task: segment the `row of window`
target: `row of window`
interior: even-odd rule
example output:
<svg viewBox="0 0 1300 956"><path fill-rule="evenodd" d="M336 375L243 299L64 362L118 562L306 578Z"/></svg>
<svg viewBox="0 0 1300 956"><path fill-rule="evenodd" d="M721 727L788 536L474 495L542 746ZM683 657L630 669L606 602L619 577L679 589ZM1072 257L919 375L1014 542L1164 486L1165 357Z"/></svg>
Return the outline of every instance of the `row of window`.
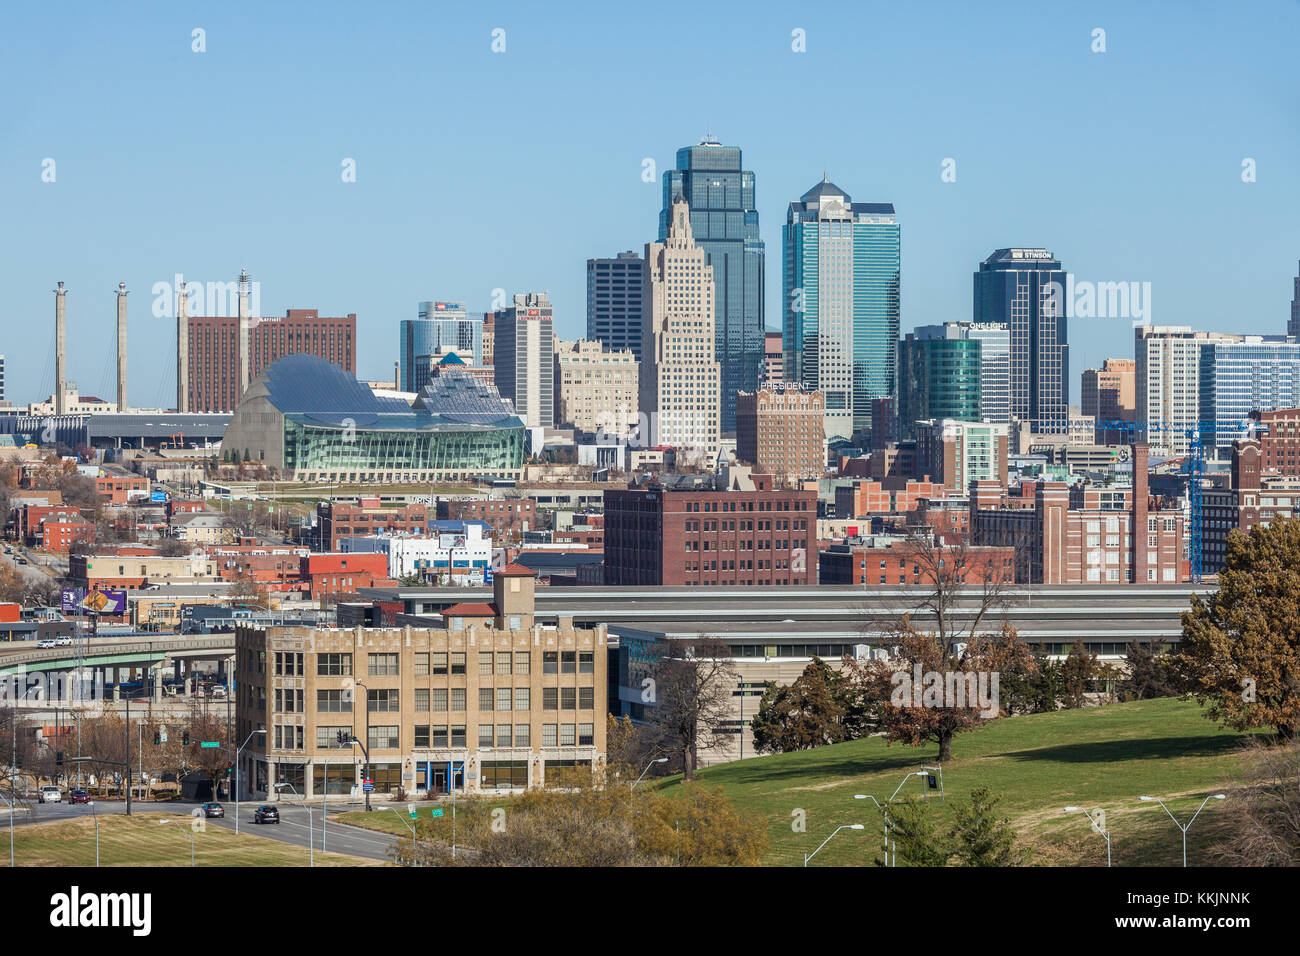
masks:
<svg viewBox="0 0 1300 956"><path fill-rule="evenodd" d="M530 673L531 651L480 651L477 671L480 675L525 676ZM414 676L466 675L466 652L415 652L414 657ZM543 655L543 673L594 673L594 651L545 651ZM317 655L317 676L348 676L352 674L352 653L323 653ZM400 676L400 653L373 653L367 655L367 672L369 676ZM303 654L276 652L275 657L275 675L299 676L303 674Z"/></svg>

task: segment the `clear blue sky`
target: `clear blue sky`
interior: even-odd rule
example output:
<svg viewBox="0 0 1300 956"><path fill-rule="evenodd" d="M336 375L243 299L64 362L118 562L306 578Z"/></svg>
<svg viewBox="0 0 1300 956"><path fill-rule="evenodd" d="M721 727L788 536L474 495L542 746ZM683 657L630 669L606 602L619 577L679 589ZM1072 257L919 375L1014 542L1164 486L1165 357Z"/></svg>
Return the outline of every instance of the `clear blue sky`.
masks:
<svg viewBox="0 0 1300 956"><path fill-rule="evenodd" d="M1153 322L1282 333L1300 252L1300 3L847 3L546 4L324 3L26 3L7 7L0 43L0 275L5 287L0 350L7 358L7 398L25 404L52 389L53 285L63 279L69 291L70 376L87 392L113 397L113 290L121 279L131 288L131 403L150 406L174 399L174 322L152 318L150 287L180 271L189 281L231 280L243 266L261 283L263 314L299 307L359 316L361 377L391 377L399 322L424 298L464 299L474 311L488 308L492 289L550 291L561 336L576 337L585 329L585 259L637 248L654 238L661 185L641 182L643 157L670 168L677 148L700 140L707 126L754 170L768 259L767 326L780 327L780 228L788 204L827 172L858 200L895 202L902 225L902 327L970 317L972 270L995 247L1046 245L1079 280L1152 282ZM1108 356L1132 356L1130 321L1077 319L1071 327L1071 388L1077 399L1079 372ZM340 182L341 161L356 159L357 183ZM1242 158L1256 160L1258 182L1241 182ZM940 163L955 158L957 183L940 182ZM191 53L192 28L205 29L207 52ZM1093 28L1105 28L1107 53L1091 52ZM806 30L807 53L791 52L793 29ZM491 52L491 30L506 30L506 52ZM56 183L40 181L44 158L56 160Z"/></svg>

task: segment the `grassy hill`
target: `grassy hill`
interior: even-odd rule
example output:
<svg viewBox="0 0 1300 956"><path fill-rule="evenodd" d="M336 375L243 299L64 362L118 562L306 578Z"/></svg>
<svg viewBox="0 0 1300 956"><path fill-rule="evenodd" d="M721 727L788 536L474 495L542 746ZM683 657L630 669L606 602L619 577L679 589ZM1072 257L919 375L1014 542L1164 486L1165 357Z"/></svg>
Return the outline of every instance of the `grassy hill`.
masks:
<svg viewBox="0 0 1300 956"><path fill-rule="evenodd" d="M1195 703L1165 699L1002 719L954 739L954 758L942 770L947 801L968 797L972 788L984 785L1003 798L999 807L1032 850L1030 862L1037 865L1106 865L1106 845L1080 813L1064 814L1066 804L1106 809L1115 866L1181 865L1181 834L1158 804L1138 802L1139 795L1158 796L1184 824L1206 795L1234 788L1242 736L1219 728L1205 718ZM769 865L796 865L840 824L863 823L864 831L841 831L810 865L868 865L881 858L883 821L870 801L853 799L859 792L886 801L909 772L934 763L936 746L913 748L872 738L805 751L754 758L707 768L697 775L701 782L722 787L741 810L767 818L770 843ZM1206 846L1231 837L1231 800L1209 804L1188 833L1189 865L1206 864ZM934 795L930 806L944 829L951 821L951 808ZM806 813L806 833L794 832L791 823L799 809ZM912 778L900 795L919 794L924 778ZM681 782L672 778L659 786L673 788Z"/></svg>

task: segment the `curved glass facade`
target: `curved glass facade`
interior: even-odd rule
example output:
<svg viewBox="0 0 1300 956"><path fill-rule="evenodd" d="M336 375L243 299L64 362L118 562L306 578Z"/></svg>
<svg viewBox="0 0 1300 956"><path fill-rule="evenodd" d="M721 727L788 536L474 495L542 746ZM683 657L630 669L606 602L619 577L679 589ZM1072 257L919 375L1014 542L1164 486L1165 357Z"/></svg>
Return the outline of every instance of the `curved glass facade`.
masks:
<svg viewBox="0 0 1300 956"><path fill-rule="evenodd" d="M522 469L526 433L522 425L507 427L459 425L437 425L427 428L383 422L353 426L313 421L308 416L286 415L284 421L284 467L303 481L414 482L466 479L479 474L509 475Z"/></svg>

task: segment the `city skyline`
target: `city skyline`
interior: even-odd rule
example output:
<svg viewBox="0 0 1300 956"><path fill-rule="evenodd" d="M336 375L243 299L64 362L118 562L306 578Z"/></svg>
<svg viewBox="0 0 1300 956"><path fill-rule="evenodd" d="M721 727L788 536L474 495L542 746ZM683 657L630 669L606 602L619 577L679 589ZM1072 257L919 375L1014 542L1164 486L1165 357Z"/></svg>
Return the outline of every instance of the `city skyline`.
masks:
<svg viewBox="0 0 1300 956"><path fill-rule="evenodd" d="M471 312L491 310L493 289L548 289L562 338L580 336L585 318L585 261L650 241L675 149L708 133L745 151L745 164L762 182L757 204L763 243L777 249L785 204L824 171L864 196L888 196L905 222L901 331L969 316L969 275L991 248L1048 247L1084 280L1152 282L1155 302L1151 323L1282 333L1293 291L1296 237L1288 212L1300 205L1300 183L1288 171L1299 144L1285 90L1286 38L1300 22L1294 6L1275 5L1273 31L1221 11L1204 11L1194 26L1151 11L1103 5L1084 14L1044 10L1031 26L956 8L927 28L922 58L912 17L903 9L873 13L871 30L894 36L875 69L909 92L893 100L818 82L867 17L848 10L831 25L824 16L757 4L714 60L696 57L706 38L692 38L672 54L695 69L666 76L667 94L624 117L602 112L602 135L583 152L584 189L552 188L573 151L420 152L432 132L390 132L378 121L338 129L337 115L361 115L389 91L376 25L355 24L345 31L267 15L251 25L229 12L160 15L142 28L80 3L83 15L70 31L39 11L17 11L14 33L28 37L22 48L6 47L0 72L13 86L42 75L42 93L10 125L0 168L0 201L25 230L0 245L18 324L37 330L20 352L10 344L7 396L18 404L46 398L53 386L49 288L67 282L71 379L89 393L113 395L111 290L122 280L131 290L131 405L163 406L174 389L174 330L154 336L150 288L180 272L193 282L230 281L244 265L261 281L264 316L309 303L323 314L358 313L358 372L363 378L391 379L395 322L434 295L465 301ZM562 26L521 7L499 12L507 50L491 53L493 19L410 11L410 36L382 54L424 84L454 70L474 85L464 102L445 103L445 120L467 138L499 136L517 121L545 148L590 131L590 115L575 109L589 69L607 71L601 102L620 100L662 53L658 41L616 30L623 15L610 12ZM1050 90L1016 89L1085 133L1046 162L1029 131L983 132L982 89L1051 66ZM1106 319L1071 324L1072 367L1080 370L1128 353L1129 321ZM791 137L781 110L804 99L813 127L854 106L868 106L891 131L887 146L870 132L837 127L836 138ZM743 55L754 62L747 88L692 106L683 94L704 79L727 76ZM1203 74L1198 46L1212 33L1225 72L1251 76L1250 95ZM357 64L306 98L295 78L335 56ZM103 70L140 96L110 102L83 80ZM1234 237L1196 227L1206 203L1232 212ZM505 233L483 211L484 202L529 208ZM767 327L777 326L781 276L766 274ZM428 35L442 39L437 70L418 59ZM1100 23L1109 33L1106 53L1092 53L1090 31ZM357 182L340 182L340 162L356 161ZM791 51L794 28L807 32L807 53ZM190 33L206 30L206 52L192 53ZM1258 163L1258 181L1241 181L1246 157ZM182 80L163 90L155 78L169 69ZM41 182L46 158L56 161L57 181ZM955 159L956 183L940 179L947 158ZM725 18L705 12L706 35ZM409 94L398 94L391 109L410 108ZM645 159L656 164L652 181L643 181ZM164 148L139 150L141 136Z"/></svg>

